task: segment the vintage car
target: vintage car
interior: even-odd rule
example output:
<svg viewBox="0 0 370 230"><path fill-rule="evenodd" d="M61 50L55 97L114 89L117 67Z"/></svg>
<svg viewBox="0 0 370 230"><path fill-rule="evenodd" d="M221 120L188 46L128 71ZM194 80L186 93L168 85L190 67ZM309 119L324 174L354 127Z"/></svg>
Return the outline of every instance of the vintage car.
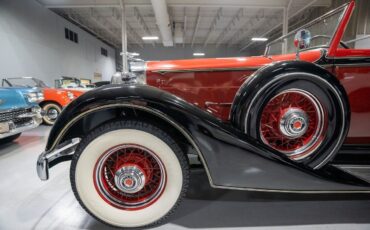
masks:
<svg viewBox="0 0 370 230"><path fill-rule="evenodd" d="M65 160L71 160L70 176L72 189L78 201L90 214L105 223L119 227L141 227L159 224L171 214L184 197L189 184L189 156L196 154L205 170L211 186L215 188L256 191L292 193L370 193L370 54L370 50L351 48L341 39L356 4L352 1L267 45L266 55L260 57L228 58L146 62L144 68L134 67L136 73L127 74L128 79L136 74L135 84L116 84L104 86L88 92L72 102L62 113L50 132L45 151L37 159L37 173L42 180L49 179L49 168ZM281 53L272 55L277 48Z"/></svg>
<svg viewBox="0 0 370 230"><path fill-rule="evenodd" d="M36 78L30 77L18 77L14 78L7 78L2 80L2 86L13 87L20 87L37 88L43 91L44 99L39 102L40 107L42 108L45 113L43 117L43 122L48 125L53 125L58 116L61 112L63 108L69 104L72 100L84 93L84 91L64 89L57 89L48 87L42 80Z"/></svg>
<svg viewBox="0 0 370 230"><path fill-rule="evenodd" d="M77 92L82 91L84 92L93 89L90 87L86 87L86 86L80 79L73 77L69 77L63 76L62 78L58 79L55 80L55 88L67 89L77 91ZM84 83L89 83L87 84L90 85L91 80L87 80L90 82L88 82L85 78Z"/></svg>
<svg viewBox="0 0 370 230"><path fill-rule="evenodd" d="M43 100L43 96L41 92L35 89L21 88L0 88L0 143L5 143L10 142L14 140L20 136L22 132L37 127L42 121L42 116L41 109L38 105L39 100Z"/></svg>

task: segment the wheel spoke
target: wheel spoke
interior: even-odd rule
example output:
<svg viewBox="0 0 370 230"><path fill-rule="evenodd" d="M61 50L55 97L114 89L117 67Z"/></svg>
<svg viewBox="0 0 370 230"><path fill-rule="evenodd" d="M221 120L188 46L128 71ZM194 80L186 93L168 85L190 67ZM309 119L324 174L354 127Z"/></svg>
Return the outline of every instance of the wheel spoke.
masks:
<svg viewBox="0 0 370 230"><path fill-rule="evenodd" d="M323 133L323 127L325 123L325 115L321 104L314 96L307 92L302 90L286 90L274 97L267 103L262 111L260 123L260 135L264 143L281 152L285 153L289 156L299 153L301 155L309 155L322 140L320 137ZM298 129L293 126L293 121L300 121L297 124ZM291 132L296 131L296 133Z"/></svg>
<svg viewBox="0 0 370 230"><path fill-rule="evenodd" d="M155 154L148 149L141 146L131 145L122 145L112 150L107 151L102 159L98 162L95 171L96 184L99 184L98 188L98 192L109 201L109 203L117 207L129 210L136 210L151 204L158 198L163 191L166 178L163 164Z"/></svg>

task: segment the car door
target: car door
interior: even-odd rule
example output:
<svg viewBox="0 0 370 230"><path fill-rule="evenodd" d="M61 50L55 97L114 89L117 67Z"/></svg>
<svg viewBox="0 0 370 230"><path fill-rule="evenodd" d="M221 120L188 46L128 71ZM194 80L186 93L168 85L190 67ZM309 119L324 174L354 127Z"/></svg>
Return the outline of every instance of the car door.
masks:
<svg viewBox="0 0 370 230"><path fill-rule="evenodd" d="M351 122L348 137L346 142L353 144L370 144L370 37L368 43L369 45L369 49L359 49L353 48L349 49L339 48L334 59L334 71L339 80L340 80L346 91L349 99L351 110Z"/></svg>

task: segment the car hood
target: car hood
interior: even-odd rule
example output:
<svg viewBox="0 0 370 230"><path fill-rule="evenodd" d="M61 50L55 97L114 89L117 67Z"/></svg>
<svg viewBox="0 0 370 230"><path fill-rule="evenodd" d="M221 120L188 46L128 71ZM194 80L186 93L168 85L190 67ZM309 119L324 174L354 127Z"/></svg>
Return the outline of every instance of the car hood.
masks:
<svg viewBox="0 0 370 230"><path fill-rule="evenodd" d="M283 55L263 56L242 57L228 58L215 58L193 59L180 60L158 61L148 61L146 67L146 71L153 72L161 72L184 71L192 71L196 70L207 71L229 69L257 69L265 65L275 62L281 61L296 60L296 53ZM304 61L315 62L320 59L324 52L320 49L316 49L314 50L305 51L300 53L300 59Z"/></svg>
<svg viewBox="0 0 370 230"><path fill-rule="evenodd" d="M23 92L20 91L16 89L14 89L0 88L0 112L7 110L28 107L29 105L26 99L23 95Z"/></svg>
<svg viewBox="0 0 370 230"><path fill-rule="evenodd" d="M3 87L6 89L16 90L22 93L27 94L25 93L36 92L42 92L36 87L33 88L29 87Z"/></svg>
<svg viewBox="0 0 370 230"><path fill-rule="evenodd" d="M53 88L43 88L44 93L60 94L64 94L64 93L68 92L68 90Z"/></svg>

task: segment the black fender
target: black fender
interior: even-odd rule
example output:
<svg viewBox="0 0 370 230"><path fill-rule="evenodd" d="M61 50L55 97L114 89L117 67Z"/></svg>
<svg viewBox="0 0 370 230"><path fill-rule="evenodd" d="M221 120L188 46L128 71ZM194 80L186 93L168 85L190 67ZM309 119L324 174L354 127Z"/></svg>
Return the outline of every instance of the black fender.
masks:
<svg viewBox="0 0 370 230"><path fill-rule="evenodd" d="M337 172L335 181L331 176L335 168L330 166L326 169L317 171L308 168L273 150L269 149L230 125L219 120L212 115L185 101L180 98L159 89L144 85L107 85L88 92L79 97L64 109L51 130L45 151L51 151L64 141L73 138L74 125L96 112L113 108L130 108L136 111L144 111L152 114L165 121L168 127L174 127L180 131L198 153L208 176L211 186L221 188L285 192L345 192L368 191L367 184L343 172Z"/></svg>
<svg viewBox="0 0 370 230"><path fill-rule="evenodd" d="M238 91L236 95L232 104L230 115L230 119L232 123L235 127L240 127L243 122L241 118L245 111L245 107L243 106L247 100L250 100L250 95L246 92L246 88L248 88L252 86L256 88L261 88L265 82L272 78L284 73L295 72L301 72L308 73L319 76L324 79L332 85L339 94L342 99L344 100L346 108L349 108L345 111L350 115L349 102L347 94L344 88L336 77L328 71L320 66L313 63L302 61L285 61L283 62L277 62L259 69L246 80L242 85ZM264 79L264 81L256 81L256 79ZM348 124L350 121L348 119Z"/></svg>
<svg viewBox="0 0 370 230"><path fill-rule="evenodd" d="M269 65L257 71L241 86L236 95L231 110L231 121L233 125L249 135L258 139L259 135L259 121L259 110L267 100L273 96L275 91L290 85L301 87L316 91L319 98L327 107L327 114L328 118L326 122L329 128L327 129L324 144L317 148L316 152L303 160L305 164L316 169L325 166L325 164L335 157L343 143L347 135L350 124L350 108L348 98L345 90L337 78L324 68L312 63L301 61L289 61L285 62L280 62ZM251 123L246 123L247 118Z"/></svg>

